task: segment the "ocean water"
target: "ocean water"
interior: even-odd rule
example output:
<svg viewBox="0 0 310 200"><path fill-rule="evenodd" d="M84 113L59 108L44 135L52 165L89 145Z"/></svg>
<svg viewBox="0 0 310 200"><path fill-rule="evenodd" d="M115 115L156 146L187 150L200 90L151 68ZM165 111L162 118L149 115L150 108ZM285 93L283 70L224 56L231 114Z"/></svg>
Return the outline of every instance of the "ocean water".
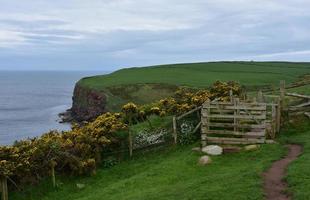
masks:
<svg viewBox="0 0 310 200"><path fill-rule="evenodd" d="M50 130L66 130L70 128L69 124L62 124L58 122L59 119L58 114L71 107L72 101L72 96L75 83L82 77L100 74L104 72L72 71L0 71L0 145L6 145L11 144L16 140L25 139L25 138L38 136Z"/></svg>

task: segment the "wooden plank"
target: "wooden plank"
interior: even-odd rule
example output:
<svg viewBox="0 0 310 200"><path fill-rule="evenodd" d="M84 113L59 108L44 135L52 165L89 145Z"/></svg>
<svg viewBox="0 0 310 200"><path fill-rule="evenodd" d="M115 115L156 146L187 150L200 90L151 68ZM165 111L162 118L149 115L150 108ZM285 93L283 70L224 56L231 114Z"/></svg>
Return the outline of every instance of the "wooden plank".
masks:
<svg viewBox="0 0 310 200"><path fill-rule="evenodd" d="M308 112L306 112L303 114L310 118L310 113Z"/></svg>
<svg viewBox="0 0 310 200"><path fill-rule="evenodd" d="M227 135L244 136L254 136L261 137L265 136L265 132L264 131L256 132L241 132L225 130L209 130L205 132L207 135L210 134Z"/></svg>
<svg viewBox="0 0 310 200"><path fill-rule="evenodd" d="M306 95L303 95L295 93L286 93L287 96L290 96L299 98L310 99L310 96Z"/></svg>
<svg viewBox="0 0 310 200"><path fill-rule="evenodd" d="M281 124L281 106L280 99L277 100L276 113L276 128L278 134L280 132Z"/></svg>
<svg viewBox="0 0 310 200"><path fill-rule="evenodd" d="M220 123L210 122L209 127L213 127L228 128L235 128L233 127L238 126L240 128L265 128L265 125L263 124L240 124L236 125L231 123Z"/></svg>
<svg viewBox="0 0 310 200"><path fill-rule="evenodd" d="M280 82L280 110L281 108L280 112L282 115L284 107L285 95L285 82L286 81L282 80ZM282 122L281 123L282 125Z"/></svg>
<svg viewBox="0 0 310 200"><path fill-rule="evenodd" d="M202 122L199 122L197 126L194 128L193 133L195 133L199 128L202 124Z"/></svg>
<svg viewBox="0 0 310 200"><path fill-rule="evenodd" d="M242 102L242 105L247 106L254 106L252 107L257 106L262 106L266 105L266 103L252 102L248 103L250 102ZM223 106L229 106L229 105L233 106L233 103L229 102L210 102L210 105L218 105L216 104ZM202 108L203 107L204 107L208 104L203 104Z"/></svg>
<svg viewBox="0 0 310 200"><path fill-rule="evenodd" d="M201 127L201 148L207 146L207 144L206 137L207 137L206 133L202 132L202 124ZM208 110L201 110L201 123L207 126L208 128L208 120L207 118L203 118L203 113L207 113L205 114L208 115ZM203 104L205 105L209 105L210 103L211 102L207 101ZM204 122L205 119L205 124Z"/></svg>
<svg viewBox="0 0 310 200"><path fill-rule="evenodd" d="M310 107L289 107L288 110L289 112L302 111L308 111L309 110L310 112Z"/></svg>
<svg viewBox="0 0 310 200"><path fill-rule="evenodd" d="M271 135L270 135L273 140L275 138L276 128L276 106L272 106L272 110L271 125Z"/></svg>
<svg viewBox="0 0 310 200"><path fill-rule="evenodd" d="M265 139L261 139L245 138L229 138L213 137L208 137L205 139L209 142L215 143L228 144L250 144L261 143L265 143Z"/></svg>
<svg viewBox="0 0 310 200"><path fill-rule="evenodd" d="M259 103L263 103L264 102L264 98L263 93L260 89L257 94L257 100Z"/></svg>
<svg viewBox="0 0 310 200"><path fill-rule="evenodd" d="M201 106L198 107L193 109L183 114L178 117L177 116L177 120L179 120L188 115L192 113L201 109L203 107Z"/></svg>
<svg viewBox="0 0 310 200"><path fill-rule="evenodd" d="M231 105L220 106L221 109L224 110L234 110L236 109L245 110L262 111L263 111L267 108L264 107L268 104L261 105L249 106L242 104L237 106ZM211 109L216 109L219 107L216 105L211 105L207 107L206 106L201 109L213 108Z"/></svg>
<svg viewBox="0 0 310 200"><path fill-rule="evenodd" d="M2 200L8 200L8 191L7 182L7 178L5 177L0 177L0 184L1 188Z"/></svg>
<svg viewBox="0 0 310 200"><path fill-rule="evenodd" d="M298 108L308 106L310 105L310 101L305 103L304 103L294 106L291 107L295 108L293 107Z"/></svg>
<svg viewBox="0 0 310 200"><path fill-rule="evenodd" d="M302 111L298 112L296 112L290 113L290 116L294 116L303 115L308 112Z"/></svg>
<svg viewBox="0 0 310 200"><path fill-rule="evenodd" d="M266 114L258 115L250 115L252 116L246 115L238 115L234 116L234 115L217 114L213 114L208 117L210 118L220 118L235 119L233 118L240 119L245 119L262 120L266 119ZM207 117L205 116L203 115L203 117Z"/></svg>

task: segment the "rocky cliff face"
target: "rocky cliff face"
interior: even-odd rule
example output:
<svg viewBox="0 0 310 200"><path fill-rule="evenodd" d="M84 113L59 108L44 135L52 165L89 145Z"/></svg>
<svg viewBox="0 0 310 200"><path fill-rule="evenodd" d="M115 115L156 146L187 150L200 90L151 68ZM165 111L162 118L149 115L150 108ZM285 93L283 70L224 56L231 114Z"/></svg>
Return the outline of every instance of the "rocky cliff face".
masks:
<svg viewBox="0 0 310 200"><path fill-rule="evenodd" d="M78 84L77 83L74 90L73 99L72 97L73 102L71 110L70 110L72 118L77 121L87 121L93 119L99 115L105 112L106 112L106 107L107 99L106 95L102 92L101 92L84 87L82 87Z"/></svg>

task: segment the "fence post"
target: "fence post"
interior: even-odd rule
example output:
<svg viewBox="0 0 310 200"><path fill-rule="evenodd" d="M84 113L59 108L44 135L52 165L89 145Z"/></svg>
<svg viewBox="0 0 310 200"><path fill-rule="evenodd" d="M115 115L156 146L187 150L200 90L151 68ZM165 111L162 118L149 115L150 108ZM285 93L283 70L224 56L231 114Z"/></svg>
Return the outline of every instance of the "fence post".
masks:
<svg viewBox="0 0 310 200"><path fill-rule="evenodd" d="M239 119L238 121L237 116L239 116L240 112L241 111L237 108L239 104L239 98L233 98L234 110L234 132L239 131Z"/></svg>
<svg viewBox="0 0 310 200"><path fill-rule="evenodd" d="M282 80L280 82L280 94L281 108L281 112L284 108L284 104L285 96L285 82L286 81Z"/></svg>
<svg viewBox="0 0 310 200"><path fill-rule="evenodd" d="M275 138L275 134L277 130L277 118L276 120L277 116L276 105L275 106L273 101L272 103L272 111L271 109L272 114L270 115L272 115L271 120L271 124L272 134L271 139L274 139Z"/></svg>
<svg viewBox="0 0 310 200"><path fill-rule="evenodd" d="M257 94L257 100L259 103L263 103L264 102L264 98L263 93L260 89Z"/></svg>
<svg viewBox="0 0 310 200"><path fill-rule="evenodd" d="M231 90L229 91L230 99L231 104L233 101L233 91Z"/></svg>
<svg viewBox="0 0 310 200"><path fill-rule="evenodd" d="M177 125L176 118L177 117L173 116L173 132L174 144L177 144Z"/></svg>
<svg viewBox="0 0 310 200"><path fill-rule="evenodd" d="M280 132L281 122L281 100L279 99L277 100L277 104L276 119L276 130L278 134Z"/></svg>
<svg viewBox="0 0 310 200"><path fill-rule="evenodd" d="M2 200L8 200L8 191L7 182L7 178L5 177L0 177L0 192L2 192Z"/></svg>
<svg viewBox="0 0 310 200"><path fill-rule="evenodd" d="M280 115L281 115L283 114L285 98L285 82L286 81L282 80L280 82ZM281 121L280 119L280 125L284 124L283 123L282 119Z"/></svg>
<svg viewBox="0 0 310 200"><path fill-rule="evenodd" d="M128 144L129 152L129 156L132 157L133 151L133 143L131 131L129 129L128 134L128 140L129 144L128 142L129 146Z"/></svg>
<svg viewBox="0 0 310 200"><path fill-rule="evenodd" d="M53 188L57 187L56 186L56 183L55 170L56 163L53 159L51 162L51 175Z"/></svg>

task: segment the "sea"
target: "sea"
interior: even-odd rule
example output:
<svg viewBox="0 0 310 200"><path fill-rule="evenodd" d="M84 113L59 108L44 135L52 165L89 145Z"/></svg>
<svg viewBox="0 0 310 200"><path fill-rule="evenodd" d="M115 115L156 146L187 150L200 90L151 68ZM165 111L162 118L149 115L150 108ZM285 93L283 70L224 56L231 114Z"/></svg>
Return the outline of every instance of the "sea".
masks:
<svg viewBox="0 0 310 200"><path fill-rule="evenodd" d="M83 77L101 74L105 74L107 72L89 71L0 71L0 145L9 145L14 143L14 141L39 136L51 130L66 130L70 129L70 124L63 123L59 123L59 119L58 114L65 111L71 107L72 103L72 98L74 86L77 81Z"/></svg>

